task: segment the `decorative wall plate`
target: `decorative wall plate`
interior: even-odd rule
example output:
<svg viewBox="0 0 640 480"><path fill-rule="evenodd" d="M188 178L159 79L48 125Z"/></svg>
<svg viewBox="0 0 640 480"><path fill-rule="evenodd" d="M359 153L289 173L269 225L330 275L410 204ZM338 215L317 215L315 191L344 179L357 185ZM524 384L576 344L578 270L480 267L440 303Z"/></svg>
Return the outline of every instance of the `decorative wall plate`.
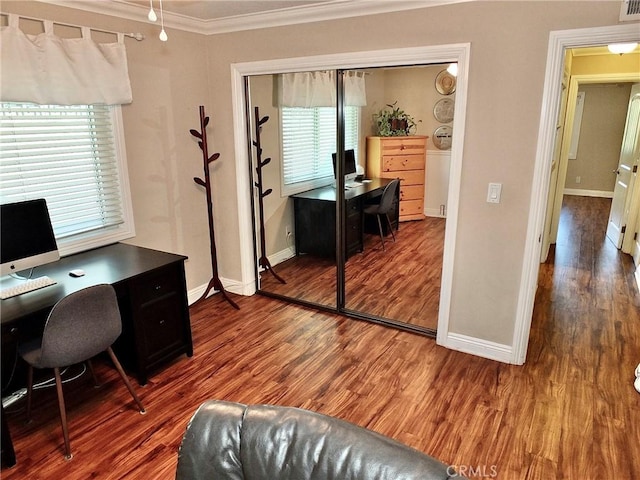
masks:
<svg viewBox="0 0 640 480"><path fill-rule="evenodd" d="M452 136L452 126L443 125L438 127L434 131L433 138L433 142L436 147L441 150L448 150L451 148Z"/></svg>
<svg viewBox="0 0 640 480"><path fill-rule="evenodd" d="M441 123L449 123L453 121L454 115L454 100L449 98L445 98L438 101L435 105L433 111L434 116L437 121Z"/></svg>
<svg viewBox="0 0 640 480"><path fill-rule="evenodd" d="M456 88L456 77L452 75L445 69L438 73L436 77L435 83L435 87L438 92L443 95L449 95L455 92Z"/></svg>

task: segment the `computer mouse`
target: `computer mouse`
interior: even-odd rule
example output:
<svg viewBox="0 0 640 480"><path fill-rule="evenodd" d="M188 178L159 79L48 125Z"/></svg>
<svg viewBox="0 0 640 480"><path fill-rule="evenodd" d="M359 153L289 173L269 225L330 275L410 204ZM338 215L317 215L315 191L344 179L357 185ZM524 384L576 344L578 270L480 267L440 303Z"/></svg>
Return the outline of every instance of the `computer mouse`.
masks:
<svg viewBox="0 0 640 480"><path fill-rule="evenodd" d="M81 269L73 269L75 270L71 270L69 273L70 276L75 278L84 276L85 275L85 271Z"/></svg>

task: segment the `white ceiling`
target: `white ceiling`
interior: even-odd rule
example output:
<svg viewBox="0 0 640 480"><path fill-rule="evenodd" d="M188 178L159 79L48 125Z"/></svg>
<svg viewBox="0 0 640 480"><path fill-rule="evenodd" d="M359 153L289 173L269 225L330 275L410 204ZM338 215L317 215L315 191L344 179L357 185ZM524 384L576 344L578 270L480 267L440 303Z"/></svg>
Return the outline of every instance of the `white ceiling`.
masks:
<svg viewBox="0 0 640 480"><path fill-rule="evenodd" d="M421 8L475 0L230 0L162 0L165 27L207 34L212 34L334 19ZM49 3L124 18L148 22L147 15L150 8L150 0L39 0ZM160 0L151 0L156 14L160 17Z"/></svg>

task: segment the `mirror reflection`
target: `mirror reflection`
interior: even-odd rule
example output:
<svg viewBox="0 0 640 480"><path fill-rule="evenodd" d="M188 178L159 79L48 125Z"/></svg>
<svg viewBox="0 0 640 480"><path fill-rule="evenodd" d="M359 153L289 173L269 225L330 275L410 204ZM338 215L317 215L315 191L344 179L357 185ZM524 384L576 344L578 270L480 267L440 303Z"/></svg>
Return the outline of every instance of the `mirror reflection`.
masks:
<svg viewBox="0 0 640 480"><path fill-rule="evenodd" d="M253 76L248 79L249 112L259 106L260 117L270 117L260 128L262 156L271 160L262 170L264 187L273 191L263 199L265 250L273 271L261 266L259 274L259 289L263 292L346 311L360 316L433 334L437 326L447 201L450 151L437 149L432 140L433 132L443 124L434 117L434 106L444 98L455 101L455 92L444 95L435 88L437 77L449 64L352 70L344 73L344 151L336 156L345 175L345 221L344 305L337 305L336 224L335 201L336 143L335 72L302 72L298 74ZM257 239L260 228L259 200L255 194ZM256 154L254 145L252 168L255 172ZM257 241L257 257L261 256L261 244ZM252 132L259 119L251 118ZM399 178L397 190L393 184Z"/></svg>

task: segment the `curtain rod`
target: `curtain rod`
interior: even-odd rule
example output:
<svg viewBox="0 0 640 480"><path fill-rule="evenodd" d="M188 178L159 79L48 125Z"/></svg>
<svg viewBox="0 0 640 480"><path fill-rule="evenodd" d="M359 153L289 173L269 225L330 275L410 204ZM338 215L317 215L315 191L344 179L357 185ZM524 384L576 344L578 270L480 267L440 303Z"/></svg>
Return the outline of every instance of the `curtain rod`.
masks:
<svg viewBox="0 0 640 480"><path fill-rule="evenodd" d="M122 35L126 37L133 38L138 41L141 41L145 39L145 35L139 32L133 33L120 32L103 29L99 28L89 27L84 27L80 25L73 24L62 22L27 16L16 14L12 14L1 12L0 11L0 15L8 17L10 15L15 15L20 18L33 21L42 22L51 22L58 25L69 27L82 29L83 28L88 28L93 31L110 34L117 35Z"/></svg>

